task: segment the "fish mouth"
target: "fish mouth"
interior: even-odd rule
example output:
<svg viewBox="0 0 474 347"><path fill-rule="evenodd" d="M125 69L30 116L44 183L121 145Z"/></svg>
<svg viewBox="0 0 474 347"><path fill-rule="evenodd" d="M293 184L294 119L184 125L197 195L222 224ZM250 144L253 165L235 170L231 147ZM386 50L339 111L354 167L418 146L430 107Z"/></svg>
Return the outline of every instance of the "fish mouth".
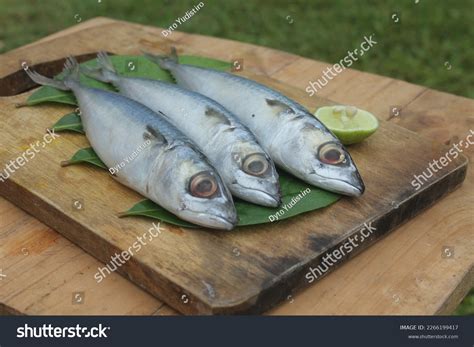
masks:
<svg viewBox="0 0 474 347"><path fill-rule="evenodd" d="M233 194L243 200L256 204L267 207L278 207L281 203L281 194L278 189L277 193L271 193L259 189L251 188L246 187L241 185L234 185L234 187L238 187L239 190L233 189Z"/></svg>
<svg viewBox="0 0 474 347"><path fill-rule="evenodd" d="M273 195L267 192L259 190L254 190L255 194L253 194L254 198L254 200L258 202L260 205L268 207L278 207L281 203L281 196L279 193L275 195Z"/></svg>
<svg viewBox="0 0 474 347"><path fill-rule="evenodd" d="M189 218L194 220L192 222L198 225L214 229L231 230L236 226L238 222L238 218L237 214L227 218L220 216L215 215L211 215L204 213L193 213L193 217Z"/></svg>
<svg viewBox="0 0 474 347"><path fill-rule="evenodd" d="M365 188L362 182L362 184L352 184L345 181L339 180L334 180L330 186L330 190L334 191L334 192L349 196L355 197L359 197L364 193L365 189Z"/></svg>
<svg viewBox="0 0 474 347"><path fill-rule="evenodd" d="M349 196L358 197L362 195L364 193L365 189L364 182L361 181L355 184L351 183L341 180L335 179L331 179L326 189L328 189L336 193L337 193Z"/></svg>
<svg viewBox="0 0 474 347"><path fill-rule="evenodd" d="M346 181L340 179L324 177L318 175L322 180L317 181L316 185L324 189L340 194L353 197L359 197L363 194L365 190L365 186L360 175L356 173L354 178L357 178L355 183L350 183Z"/></svg>

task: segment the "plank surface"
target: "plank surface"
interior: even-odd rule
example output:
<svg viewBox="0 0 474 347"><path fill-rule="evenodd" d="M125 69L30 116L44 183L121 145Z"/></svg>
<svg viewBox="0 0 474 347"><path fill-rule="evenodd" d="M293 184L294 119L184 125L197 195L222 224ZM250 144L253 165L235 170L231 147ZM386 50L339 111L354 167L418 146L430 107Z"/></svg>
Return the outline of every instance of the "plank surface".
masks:
<svg viewBox="0 0 474 347"><path fill-rule="evenodd" d="M152 314L161 307L162 303L143 291L139 291L132 283L117 275L112 275L105 286L98 286L90 273L103 265L76 246L6 201L2 200L0 212L0 241L2 245L0 252L3 274L7 276L0 281L0 302L5 305L0 307L0 311L25 314L45 314L100 315L143 315Z"/></svg>
<svg viewBox="0 0 474 347"><path fill-rule="evenodd" d="M212 42L211 46L215 46L214 42L218 41L222 45L222 49L226 51L221 53L220 57L215 54L220 54L216 50L212 50L213 54L218 58L223 59L227 59L230 46L233 48L231 52L238 52L239 57L245 57L246 66L251 72L256 71L267 75L273 73L279 74L281 79L284 79L281 74L285 71L285 66L290 67L296 63L299 58L294 56L290 56L287 54L281 54L282 58L280 64L273 64L271 70L261 70L262 63L260 62L268 60L275 62L279 62L278 56L278 52L262 48L250 50L248 47L250 45L244 45L229 41L210 38L208 38L208 42ZM211 56L210 52L202 52L196 47L194 51L192 48L192 44L194 35L185 35L183 39L184 41L186 38L186 46L187 52L206 55ZM464 257L465 262L461 264L455 263L457 264L465 269L471 267L472 269L472 259L469 255ZM287 304L282 307L290 307L289 313L293 313L290 311L296 307L295 303L299 301L292 298ZM45 61L49 59L49 55L42 51L43 50L39 50L38 55L42 56L37 61ZM125 31L129 30L133 32L132 27L136 27L132 25L128 27L122 23L118 26L117 26L116 30L120 28ZM446 286L446 292L449 294L454 292L453 286ZM305 307L311 307L311 305L308 305L310 299L306 299L306 304L304 304L305 299L300 302ZM310 292L314 289L319 287L319 284L306 291L302 294ZM152 33L154 29L143 29L139 29L144 32L148 32ZM17 57L21 57L21 54L15 51L9 54L16 54ZM202 37L196 37L196 41L198 42L204 38ZM157 315L161 311L167 311L163 308L157 310ZM320 283L324 283L334 276L329 276L328 279L322 280L324 281ZM463 279L469 279L469 276L459 276ZM315 313L319 311L313 309L311 313ZM355 261L351 261L349 265L357 261L357 257ZM61 57L61 53L55 57L56 58ZM257 61L256 63L252 63L253 59ZM380 84L390 86L391 82L389 84ZM156 38L156 33L155 35L149 34ZM86 51L81 51L77 53L83 53ZM261 57L258 59L252 58L254 57ZM305 311L300 311L295 313L301 313ZM311 106L311 101L307 101ZM452 269L452 263L449 268ZM131 35L129 32L126 36ZM248 57L244 54L251 55ZM200 43L199 47L203 47ZM368 251L368 252L372 252L372 249ZM333 305L333 307L337 307L337 305ZM453 269L458 271L458 268ZM344 265L343 269L347 267ZM148 45L151 42L147 42ZM416 87L412 88L416 90ZM472 220L470 220L472 226ZM380 254L379 257L383 257ZM472 273L470 278L472 279ZM311 298L315 298L312 295ZM377 77L381 79L382 77ZM289 81L284 81L287 83ZM93 274L93 272L89 271L90 272ZM454 287L458 288L459 286ZM160 31L156 29L154 30ZM447 295L448 297L451 295ZM333 82L336 83L336 81ZM403 82L397 81L403 83ZM409 99L409 97L406 98ZM472 200L471 203L472 206ZM386 240L383 241L386 242ZM377 293L377 291L374 292Z"/></svg>

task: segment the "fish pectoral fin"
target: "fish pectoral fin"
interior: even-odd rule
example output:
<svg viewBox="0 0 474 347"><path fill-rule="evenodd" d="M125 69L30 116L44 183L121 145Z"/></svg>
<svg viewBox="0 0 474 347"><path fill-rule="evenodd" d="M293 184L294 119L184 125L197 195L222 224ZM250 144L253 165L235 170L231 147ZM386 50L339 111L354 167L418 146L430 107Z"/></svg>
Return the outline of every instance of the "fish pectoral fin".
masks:
<svg viewBox="0 0 474 347"><path fill-rule="evenodd" d="M213 118L220 123L226 124L227 125L231 125L231 123L229 119L220 111L212 107L208 106L207 106L205 111L205 115Z"/></svg>
<svg viewBox="0 0 474 347"><path fill-rule="evenodd" d="M282 113L293 114L296 112L291 108L291 107L284 103L278 100L274 99L265 99L268 106L270 106L277 116L278 115Z"/></svg>
<svg viewBox="0 0 474 347"><path fill-rule="evenodd" d="M169 118L166 114L161 111L158 111L159 114L166 119L170 119Z"/></svg>
<svg viewBox="0 0 474 347"><path fill-rule="evenodd" d="M180 145L181 144L174 142L176 141L171 141L173 142L168 143L165 149L165 151L170 151L174 149Z"/></svg>
<svg viewBox="0 0 474 347"><path fill-rule="evenodd" d="M162 133L157 129L147 124L146 129L146 130L143 135L143 138L146 140L154 141L156 144L167 145L168 141Z"/></svg>
<svg viewBox="0 0 474 347"><path fill-rule="evenodd" d="M237 129L236 126L231 126L227 127L224 131L225 132L231 132Z"/></svg>
<svg viewBox="0 0 474 347"><path fill-rule="evenodd" d="M165 151L170 151L175 149L181 146L188 147L194 147L194 144L188 140L179 139L175 139L175 140L168 141L166 145Z"/></svg>
<svg viewBox="0 0 474 347"><path fill-rule="evenodd" d="M308 131L321 130L313 124L312 124L308 122L306 122L301 129L301 131Z"/></svg>

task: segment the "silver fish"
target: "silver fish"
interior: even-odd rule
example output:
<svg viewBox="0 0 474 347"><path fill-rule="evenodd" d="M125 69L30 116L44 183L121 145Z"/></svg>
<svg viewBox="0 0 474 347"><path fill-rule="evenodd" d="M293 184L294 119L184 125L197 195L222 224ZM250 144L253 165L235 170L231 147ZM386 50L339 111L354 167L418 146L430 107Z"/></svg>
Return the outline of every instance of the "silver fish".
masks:
<svg viewBox="0 0 474 347"><path fill-rule="evenodd" d="M173 84L150 79L122 77L118 75L110 59L105 53L101 52L98 56L99 67L95 69L81 68L85 74L105 82L111 83L124 95L141 103L156 112L166 115L167 119L194 142L208 158L220 174L223 180L233 195L248 201L265 206L275 207L279 205L281 200L278 175L273 162L265 151L260 146L252 133L226 109L213 100L194 92L179 87Z"/></svg>
<svg viewBox="0 0 474 347"><path fill-rule="evenodd" d="M218 174L192 142L167 121L148 108L119 94L82 86L79 82L79 66L75 60L69 59L64 68L65 77L63 81L49 79L27 69L28 75L38 84L51 86L63 90L72 90L79 104L82 121L86 135L94 150L103 162L110 168L129 159L127 165L120 165L120 170L116 171L115 178L123 184L144 195L181 219L206 227L230 230L237 224L237 216L231 195ZM132 157L132 153L136 153L141 149L137 156Z"/></svg>
<svg viewBox="0 0 474 347"><path fill-rule="evenodd" d="M155 61L163 68L169 70L177 82L179 86L205 95L217 101L238 117L255 135L259 142L278 166L309 183L327 190L351 196L359 196L364 193L365 187L361 177L350 155L341 143L327 128L302 106L278 92L254 81L228 73L184 64L179 64L177 58L175 49L170 57L154 56Z"/></svg>

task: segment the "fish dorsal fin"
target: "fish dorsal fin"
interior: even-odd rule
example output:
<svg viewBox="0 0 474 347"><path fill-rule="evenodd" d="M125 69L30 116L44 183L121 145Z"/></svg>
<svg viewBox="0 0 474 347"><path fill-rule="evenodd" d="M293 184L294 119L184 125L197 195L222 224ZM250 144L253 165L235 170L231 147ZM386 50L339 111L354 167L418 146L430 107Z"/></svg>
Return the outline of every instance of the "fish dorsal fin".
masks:
<svg viewBox="0 0 474 347"><path fill-rule="evenodd" d="M295 112L291 107L284 103L278 100L274 99L265 99L268 106L269 105L276 114L286 113L289 114L294 114Z"/></svg>
<svg viewBox="0 0 474 347"><path fill-rule="evenodd" d="M143 137L146 140L154 141L156 143L162 145L166 145L169 143L168 142L165 136L156 128L150 125L147 125Z"/></svg>
<svg viewBox="0 0 474 347"><path fill-rule="evenodd" d="M220 123L228 125L232 125L231 124L230 120L226 117L224 113L212 107L208 106L207 106L205 111L205 115L213 118Z"/></svg>
<svg viewBox="0 0 474 347"><path fill-rule="evenodd" d="M169 119L169 118L166 114L161 111L158 111L158 115L159 114L163 117L167 119Z"/></svg>

